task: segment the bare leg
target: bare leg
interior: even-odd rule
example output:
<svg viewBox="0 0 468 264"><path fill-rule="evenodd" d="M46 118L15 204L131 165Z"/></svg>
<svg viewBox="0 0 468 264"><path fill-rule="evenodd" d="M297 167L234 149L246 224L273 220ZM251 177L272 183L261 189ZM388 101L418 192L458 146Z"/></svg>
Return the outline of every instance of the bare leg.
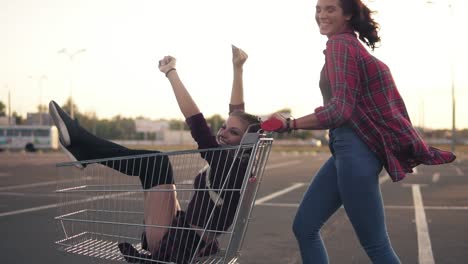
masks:
<svg viewBox="0 0 468 264"><path fill-rule="evenodd" d="M146 227L146 236L149 250L154 254L157 255L160 242L168 229L161 227L150 227L151 225L164 226L170 226L172 221L176 215L177 211L181 209L177 197L176 188L174 184L165 184L163 185L159 185L145 191L144 196L144 213L145 225L150 225ZM166 191L168 190L174 190L172 191Z"/></svg>

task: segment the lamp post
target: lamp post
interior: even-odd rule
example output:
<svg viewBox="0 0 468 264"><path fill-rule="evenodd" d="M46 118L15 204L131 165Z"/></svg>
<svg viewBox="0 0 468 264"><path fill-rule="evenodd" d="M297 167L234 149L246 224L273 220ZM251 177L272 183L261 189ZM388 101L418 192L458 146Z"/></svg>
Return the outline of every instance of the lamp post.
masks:
<svg viewBox="0 0 468 264"><path fill-rule="evenodd" d="M41 125L43 124L42 119L42 82L43 80L47 80L49 78L45 75L41 75L41 76L37 78L38 83L39 95L39 105L38 109L39 115L39 125ZM30 74L29 79L33 80L37 80L32 76Z"/></svg>
<svg viewBox="0 0 468 264"><path fill-rule="evenodd" d="M73 119L74 117L74 109L72 96L73 86L73 68L72 70L73 64L73 60L75 56L86 51L86 49L80 49L74 52L69 52L64 48L60 50L57 53L66 55L69 59L70 63L69 68L70 66L70 114Z"/></svg>
<svg viewBox="0 0 468 264"><path fill-rule="evenodd" d="M454 58L453 49L450 49L451 53L450 54L450 66L451 82L451 86L452 108L452 130L451 151L453 152L455 151L456 141L456 108L455 89ZM451 22L453 22L448 26L453 27L454 23L453 16L453 8L451 0L447 0L447 5L449 9ZM427 0L426 3L431 4L435 4L436 2L429 0ZM456 35L451 33L452 37Z"/></svg>

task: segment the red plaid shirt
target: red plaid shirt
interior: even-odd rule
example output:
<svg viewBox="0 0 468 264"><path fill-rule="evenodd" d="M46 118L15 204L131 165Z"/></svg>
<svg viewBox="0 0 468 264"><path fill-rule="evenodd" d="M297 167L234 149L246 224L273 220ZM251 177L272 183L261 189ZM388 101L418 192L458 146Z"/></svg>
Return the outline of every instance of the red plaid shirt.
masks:
<svg viewBox="0 0 468 264"><path fill-rule="evenodd" d="M315 113L323 129L335 128L344 125L349 125L368 146L375 153L381 158L388 173L394 182L402 180L406 174L413 172L412 168L420 164L434 165L451 162L456 159L453 153L437 149L427 145L412 125L403 100L398 91L388 66L370 54L357 38L354 32L349 31L330 37L327 43L325 52L326 62L325 68L331 87L332 96L329 102L322 106L315 109Z"/></svg>

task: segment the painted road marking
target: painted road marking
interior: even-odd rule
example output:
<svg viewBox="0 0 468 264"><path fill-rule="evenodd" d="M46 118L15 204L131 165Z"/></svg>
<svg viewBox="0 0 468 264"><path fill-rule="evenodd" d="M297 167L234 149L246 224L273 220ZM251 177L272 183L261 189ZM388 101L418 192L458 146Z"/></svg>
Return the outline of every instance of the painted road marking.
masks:
<svg viewBox="0 0 468 264"><path fill-rule="evenodd" d="M0 213L0 217L14 215L32 212L49 209L54 208L56 208L60 206L65 206L70 204L75 205L80 203L84 203L94 201L105 199L108 199L133 194L136 192L124 192L126 193L121 193L110 195L105 195L97 196L85 199L78 200L65 203L59 203L42 206L35 207L18 210L2 213Z"/></svg>
<svg viewBox="0 0 468 264"><path fill-rule="evenodd" d="M440 174L441 173L437 172L433 174L432 178L432 182L436 183L437 182L438 182L440 178Z"/></svg>
<svg viewBox="0 0 468 264"><path fill-rule="evenodd" d="M464 172L458 167L455 167L455 169L458 175L460 176L464 176Z"/></svg>
<svg viewBox="0 0 468 264"><path fill-rule="evenodd" d="M425 206L424 208L426 211L431 210L436 210L455 211L464 211L468 210L468 206ZM265 202L258 205L262 206L281 207L298 207L300 203L269 203ZM386 205L384 206L386 210L415 210L415 206L410 206L390 205Z"/></svg>
<svg viewBox="0 0 468 264"><path fill-rule="evenodd" d="M59 183L66 183L73 182L77 181L88 180L92 179L92 177L82 177L82 178L70 180L55 181L41 182L29 184L17 185L12 186L0 187L0 192L12 190L27 188L38 187L52 185L56 185Z"/></svg>
<svg viewBox="0 0 468 264"><path fill-rule="evenodd" d="M389 174L386 172L385 171L384 175L379 178L379 183L380 185L389 180L390 178Z"/></svg>
<svg viewBox="0 0 468 264"><path fill-rule="evenodd" d="M294 161L290 161L281 163L279 163L267 165L265 169L267 170L276 168L283 167L291 165L296 165L294 164L302 163L302 161L298 160L292 160Z"/></svg>
<svg viewBox="0 0 468 264"><path fill-rule="evenodd" d="M420 264L433 264L435 263L433 255L428 227L424 208L423 201L419 185L417 184L412 185L413 198L415 209L415 219L417 232L418 248L418 256Z"/></svg>
<svg viewBox="0 0 468 264"><path fill-rule="evenodd" d="M53 204L35 207L2 213L0 213L0 217L20 214L55 208L59 206L64 205L80 203L103 199L112 197L116 196L127 195L128 193L122 194L116 194L112 196L97 196L86 199L76 201L72 201L68 203L64 204ZM78 179L74 180L54 181L47 182L43 182L30 184L1 187L0 191L13 190L15 189L28 188L49 185L55 185L58 183L63 183L77 181L83 179ZM307 183L297 183L290 187L278 192L272 194L266 197L259 199L256 203L270 200L302 186ZM276 168L286 166L300 162L296 160L267 166L267 169Z"/></svg>
<svg viewBox="0 0 468 264"><path fill-rule="evenodd" d="M282 190L275 192L269 195L263 197L256 200L255 205L261 204L265 202L273 199L292 191L305 185L307 184L305 183L296 183L291 186Z"/></svg>

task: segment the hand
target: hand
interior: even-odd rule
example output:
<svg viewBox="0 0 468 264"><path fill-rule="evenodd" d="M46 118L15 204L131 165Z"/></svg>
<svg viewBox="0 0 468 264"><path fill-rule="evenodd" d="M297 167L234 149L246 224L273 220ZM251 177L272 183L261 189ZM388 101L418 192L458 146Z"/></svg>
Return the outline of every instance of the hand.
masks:
<svg viewBox="0 0 468 264"><path fill-rule="evenodd" d="M231 45L232 47L232 58L233 66L238 68L242 68L243 64L244 64L248 57L247 53L246 53L241 49L233 45Z"/></svg>
<svg viewBox="0 0 468 264"><path fill-rule="evenodd" d="M175 58L171 56L165 56L163 59L159 60L159 64L158 66L160 71L164 73L165 75L171 68L175 68L176 66L176 58Z"/></svg>
<svg viewBox="0 0 468 264"><path fill-rule="evenodd" d="M287 122L286 117L285 117L280 113L275 113L271 115L262 123L262 129L266 130L267 131L272 131L280 133L287 132L288 132L287 126Z"/></svg>

